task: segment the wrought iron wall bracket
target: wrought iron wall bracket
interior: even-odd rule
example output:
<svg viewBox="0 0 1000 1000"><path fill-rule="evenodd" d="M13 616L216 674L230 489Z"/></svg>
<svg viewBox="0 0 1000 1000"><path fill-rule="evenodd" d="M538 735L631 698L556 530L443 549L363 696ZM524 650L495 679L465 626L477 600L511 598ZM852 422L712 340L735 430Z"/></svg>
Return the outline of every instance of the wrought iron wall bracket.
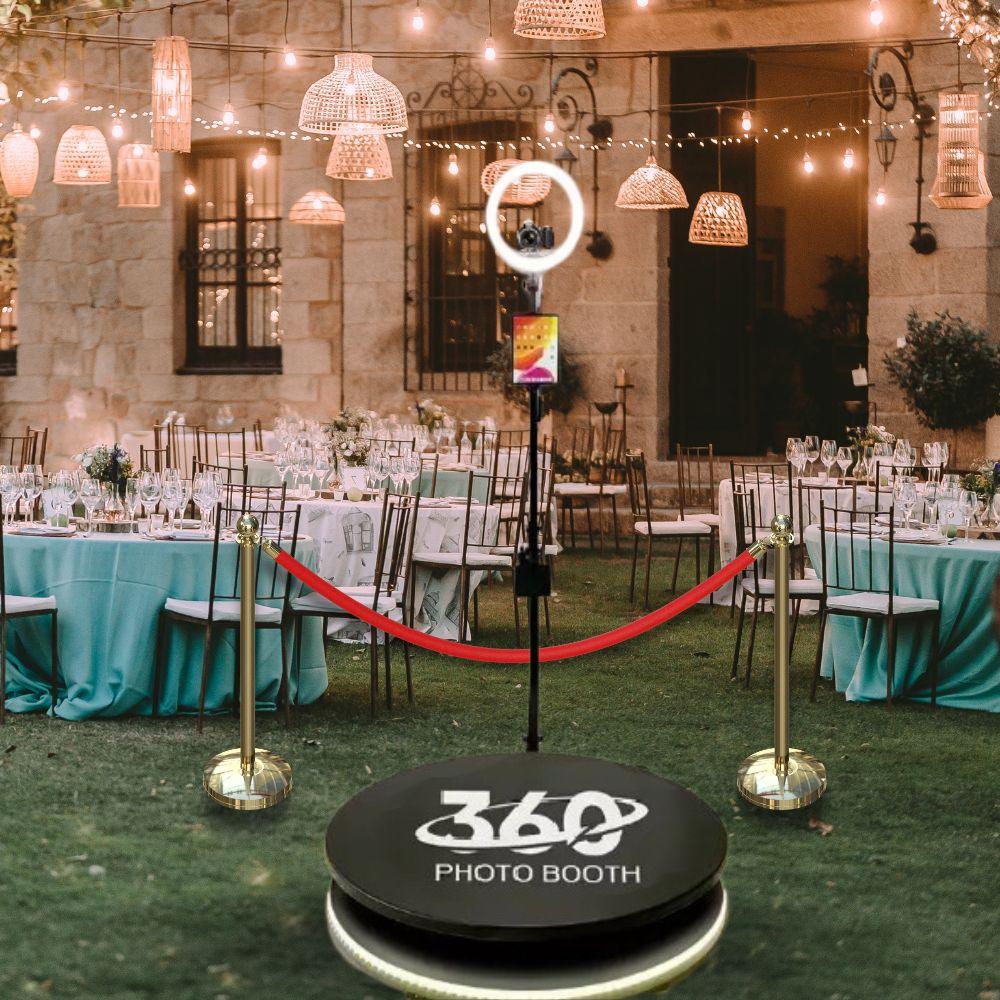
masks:
<svg viewBox="0 0 1000 1000"><path fill-rule="evenodd" d="M907 41L900 46L884 45L873 51L867 70L872 98L883 111L890 113L895 109L900 93L892 72L880 68L880 62L883 58L896 60L904 77L904 88L902 94L910 103L917 132L916 139L918 146L917 174L915 179L917 192L916 217L911 224L914 233L909 243L916 253L924 255L933 253L937 248L937 241L931 225L922 219L922 193L925 180L923 173L925 141L931 136L930 128L935 116L933 108L925 101L920 98L913 81L910 64L914 54L914 48L911 42Z"/></svg>

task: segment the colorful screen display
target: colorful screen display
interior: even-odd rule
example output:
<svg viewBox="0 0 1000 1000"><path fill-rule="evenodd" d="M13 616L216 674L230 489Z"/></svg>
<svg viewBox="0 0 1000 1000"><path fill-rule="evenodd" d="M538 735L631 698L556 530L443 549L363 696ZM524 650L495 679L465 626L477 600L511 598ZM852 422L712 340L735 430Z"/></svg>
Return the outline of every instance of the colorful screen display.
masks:
<svg viewBox="0 0 1000 1000"><path fill-rule="evenodd" d="M558 316L549 314L523 314L513 316L513 383L517 385L551 385L558 382L559 334Z"/></svg>

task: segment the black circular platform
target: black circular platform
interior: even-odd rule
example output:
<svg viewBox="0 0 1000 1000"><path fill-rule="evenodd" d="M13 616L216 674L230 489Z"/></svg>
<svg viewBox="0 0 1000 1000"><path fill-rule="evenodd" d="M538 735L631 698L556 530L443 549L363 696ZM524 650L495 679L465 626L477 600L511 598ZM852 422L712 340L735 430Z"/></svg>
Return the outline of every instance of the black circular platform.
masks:
<svg viewBox="0 0 1000 1000"><path fill-rule="evenodd" d="M726 851L726 831L716 814L690 791L643 770L596 759L546 754L520 754L456 759L401 773L360 793L338 811L327 830L326 849L336 888L358 905L355 912L437 936L496 942L548 942L612 934L659 925L708 897L718 883Z"/></svg>

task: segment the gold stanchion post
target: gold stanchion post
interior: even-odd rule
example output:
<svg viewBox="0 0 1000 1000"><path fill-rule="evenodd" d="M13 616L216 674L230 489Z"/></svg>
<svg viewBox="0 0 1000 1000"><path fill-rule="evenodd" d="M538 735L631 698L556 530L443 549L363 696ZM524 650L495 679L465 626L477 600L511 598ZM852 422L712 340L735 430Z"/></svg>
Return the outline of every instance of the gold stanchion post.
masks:
<svg viewBox="0 0 1000 1000"><path fill-rule="evenodd" d="M742 763L737 776L737 787L743 798L757 806L775 811L784 811L802 808L818 800L826 790L827 782L825 767L820 761L803 751L790 747L789 639L790 633L790 550L793 540L790 516L778 515L773 519L770 545L774 548L776 565L774 611L774 716L775 746L751 755Z"/></svg>
<svg viewBox="0 0 1000 1000"><path fill-rule="evenodd" d="M240 747L216 755L206 765L204 771L204 787L209 796L222 805L240 811L259 810L276 805L287 797L292 787L291 766L272 752L255 747L255 579L255 553L260 541L259 520L251 514L243 514L237 525L240 565Z"/></svg>

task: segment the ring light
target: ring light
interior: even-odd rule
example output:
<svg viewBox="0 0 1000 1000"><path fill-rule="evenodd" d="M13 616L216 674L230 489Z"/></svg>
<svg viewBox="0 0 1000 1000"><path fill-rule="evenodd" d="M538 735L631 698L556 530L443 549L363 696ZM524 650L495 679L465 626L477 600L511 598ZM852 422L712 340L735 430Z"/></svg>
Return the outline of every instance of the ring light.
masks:
<svg viewBox="0 0 1000 1000"><path fill-rule="evenodd" d="M573 251L582 234L584 221L584 207L582 197L576 182L564 171L549 161L534 160L523 162L503 173L496 183L489 197L486 208L486 222L487 232L497 254L508 267L523 274L542 274L564 262ZM500 230L497 217L504 194L509 187L529 174L549 176L564 191L570 204L571 216L569 230L563 242L550 253L543 255L530 255L520 252L509 245Z"/></svg>

